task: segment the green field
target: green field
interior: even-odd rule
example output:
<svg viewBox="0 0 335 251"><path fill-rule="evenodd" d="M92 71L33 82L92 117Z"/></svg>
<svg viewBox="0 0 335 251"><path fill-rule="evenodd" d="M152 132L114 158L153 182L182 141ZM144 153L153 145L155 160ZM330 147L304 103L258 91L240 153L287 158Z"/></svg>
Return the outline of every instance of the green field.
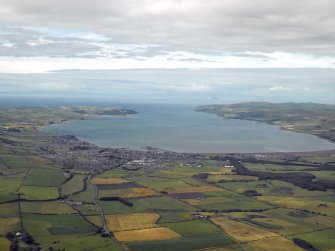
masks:
<svg viewBox="0 0 335 251"><path fill-rule="evenodd" d="M58 198L59 195L56 187L48 187L28 186L22 186L19 191L22 194L21 197L30 200L42 200L53 199Z"/></svg>
<svg viewBox="0 0 335 251"><path fill-rule="evenodd" d="M32 168L28 173L28 174L23 183L23 185L28 186L40 186L49 187L58 186L62 184L67 178L70 175L58 169L42 168Z"/></svg>
<svg viewBox="0 0 335 251"><path fill-rule="evenodd" d="M23 224L25 229L34 236L43 245L51 243L55 241L60 241L69 240L78 236L81 236L89 234L95 234L96 228L82 219L80 216L70 215L49 215L27 214L23 214Z"/></svg>
<svg viewBox="0 0 335 251"><path fill-rule="evenodd" d="M76 211L71 208L68 204L57 201L52 201L50 202L21 202L21 212L23 213L44 214L72 214L77 213Z"/></svg>
<svg viewBox="0 0 335 251"><path fill-rule="evenodd" d="M335 248L334 238L335 234L335 230L333 229L327 229L329 230L318 231L307 233L291 236L289 237L292 238L297 238L302 239L310 243L316 248L320 250L334 250Z"/></svg>
<svg viewBox="0 0 335 251"><path fill-rule="evenodd" d="M209 221L205 219L201 219L197 220L193 220L181 222L171 223L165 224L167 227L184 236L185 235L209 234L211 233L220 232L219 228L217 228L214 224Z"/></svg>
<svg viewBox="0 0 335 251"><path fill-rule="evenodd" d="M76 174L72 179L68 181L64 184L63 183L61 191L63 195L70 195L74 193L82 190L83 188L83 181L86 176L84 175L82 175Z"/></svg>
<svg viewBox="0 0 335 251"><path fill-rule="evenodd" d="M166 196L162 196L158 197L151 197L136 199L134 199L128 200L134 204L132 208L136 211L142 211L140 212L149 211L169 210L172 211L194 211L197 209L196 208L188 204L176 199Z"/></svg>
<svg viewBox="0 0 335 251"><path fill-rule="evenodd" d="M227 236L221 233L212 233L214 234L198 235L193 235L177 239L157 241L153 241L133 242L126 243L126 246L135 251L150 251L154 250L167 251L187 251L198 250L206 248L215 247L220 247L230 245L235 242Z"/></svg>
<svg viewBox="0 0 335 251"><path fill-rule="evenodd" d="M74 251L91 250L113 250L117 251L121 250L112 239L108 238L104 238L99 236L86 236L84 237L79 237L68 241L63 243L52 245L55 251L56 250L64 250L62 249Z"/></svg>

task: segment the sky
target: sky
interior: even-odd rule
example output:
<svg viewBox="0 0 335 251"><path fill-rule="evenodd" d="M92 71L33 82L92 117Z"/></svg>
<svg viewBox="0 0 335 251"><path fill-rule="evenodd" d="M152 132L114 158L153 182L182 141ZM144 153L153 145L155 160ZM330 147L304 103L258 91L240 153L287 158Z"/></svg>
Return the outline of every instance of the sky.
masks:
<svg viewBox="0 0 335 251"><path fill-rule="evenodd" d="M260 100L280 102L293 101L335 103L335 31L334 0L209 0L97 0L93 1L79 0L49 0L37 1L15 0L1 0L0 5L0 96L62 97L99 98L110 99L115 101L204 103L221 102L234 102Z"/></svg>

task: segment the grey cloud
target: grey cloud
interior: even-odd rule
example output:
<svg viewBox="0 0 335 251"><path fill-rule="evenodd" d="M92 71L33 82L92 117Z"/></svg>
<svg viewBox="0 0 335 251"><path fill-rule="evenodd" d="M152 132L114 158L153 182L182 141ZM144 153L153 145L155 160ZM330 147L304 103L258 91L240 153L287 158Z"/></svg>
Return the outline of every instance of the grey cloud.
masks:
<svg viewBox="0 0 335 251"><path fill-rule="evenodd" d="M266 52L277 51L300 52L312 54L335 54L335 34L333 30L335 26L335 17L333 13L335 6L335 0L295 0L255 0L251 1L239 0L213 0L209 1L197 0L133 0L123 1L113 0L107 1L57 0L32 1L20 0L3 0L0 5L0 21L12 25L26 25L54 29L58 28L67 29L91 30L112 38L114 43L154 43L171 50L212 51L212 53L220 51L261 51Z"/></svg>

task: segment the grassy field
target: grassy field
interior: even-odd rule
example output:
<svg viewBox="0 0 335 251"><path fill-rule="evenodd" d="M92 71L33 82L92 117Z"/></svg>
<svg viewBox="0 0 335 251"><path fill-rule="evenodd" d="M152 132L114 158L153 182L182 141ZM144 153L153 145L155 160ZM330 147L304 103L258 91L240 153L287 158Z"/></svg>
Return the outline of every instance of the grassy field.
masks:
<svg viewBox="0 0 335 251"><path fill-rule="evenodd" d="M23 223L26 230L34 236L43 245L51 243L55 241L59 241L70 240L76 237L95 233L96 228L85 221L79 216L73 215L47 215L27 214L23 214Z"/></svg>
<svg viewBox="0 0 335 251"><path fill-rule="evenodd" d="M60 185L68 178L69 174L62 171L58 169L44 168L33 168L29 170L28 174L23 183L23 185L28 186L40 186L49 187L58 186Z"/></svg>
<svg viewBox="0 0 335 251"><path fill-rule="evenodd" d="M79 237L62 243L52 245L53 249L56 250L64 250L62 249L74 251L91 250L110 250L121 251L121 250L117 244L110 238L105 238L98 236L87 236L83 237Z"/></svg>
<svg viewBox="0 0 335 251"><path fill-rule="evenodd" d="M0 235L6 235L7 232L15 231L19 229L20 229L19 224L19 217L1 217L0 220Z"/></svg>
<svg viewBox="0 0 335 251"><path fill-rule="evenodd" d="M89 182L87 182L87 189L84 191L74 195L71 195L71 198L75 201L85 201L83 202L91 203L93 199L95 192L93 185Z"/></svg>
<svg viewBox="0 0 335 251"><path fill-rule="evenodd" d="M297 238L302 239L310 243L316 248L320 250L335 250L335 241L334 243L335 230L333 229L327 229L327 230L311 232L309 233L305 233L297 235L290 236L290 238Z"/></svg>
<svg viewBox="0 0 335 251"><path fill-rule="evenodd" d="M19 191L22 195L20 196L25 199L32 200L41 200L54 199L59 197L58 191L56 187L47 187L29 186L22 186Z"/></svg>
<svg viewBox="0 0 335 251"><path fill-rule="evenodd" d="M21 202L21 212L25 213L42 214L71 214L78 213L73 209L68 205L69 204L59 202L57 201L54 201L50 202Z"/></svg>
<svg viewBox="0 0 335 251"><path fill-rule="evenodd" d="M85 175L75 174L73 178L64 184L63 183L61 191L63 195L71 195L71 194L79 191L83 189L83 181L86 176Z"/></svg>
<svg viewBox="0 0 335 251"><path fill-rule="evenodd" d="M210 234L209 233L221 232L220 231L220 229L216 227L213 223L205 219L200 219L196 220L193 220L173 223L163 224L167 227L184 236L185 235Z"/></svg>
<svg viewBox="0 0 335 251"><path fill-rule="evenodd" d="M127 188L129 189L125 189L105 190L99 190L99 196L102 197L119 196L123 198L136 198L143 197L158 196L162 195L160 193L154 190L147 188Z"/></svg>

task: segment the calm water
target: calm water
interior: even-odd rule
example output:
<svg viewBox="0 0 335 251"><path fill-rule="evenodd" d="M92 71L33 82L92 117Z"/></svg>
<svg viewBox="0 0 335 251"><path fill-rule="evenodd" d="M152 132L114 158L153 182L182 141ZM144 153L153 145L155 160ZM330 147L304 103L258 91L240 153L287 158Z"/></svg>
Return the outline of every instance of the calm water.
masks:
<svg viewBox="0 0 335 251"><path fill-rule="evenodd" d="M157 148L182 152L255 152L278 151L302 151L334 149L335 145L325 140L320 139L316 136L279 130L278 127L265 124L257 124L249 121L237 120L229 120L220 118L215 115L192 111L192 106L144 105L124 105L121 107L137 110L139 114L124 117L102 118L80 121L70 121L59 124L46 127L43 131L56 135L72 134L80 139L86 141L102 146L117 147L127 147L133 149L137 149L146 146L159 147Z"/></svg>

